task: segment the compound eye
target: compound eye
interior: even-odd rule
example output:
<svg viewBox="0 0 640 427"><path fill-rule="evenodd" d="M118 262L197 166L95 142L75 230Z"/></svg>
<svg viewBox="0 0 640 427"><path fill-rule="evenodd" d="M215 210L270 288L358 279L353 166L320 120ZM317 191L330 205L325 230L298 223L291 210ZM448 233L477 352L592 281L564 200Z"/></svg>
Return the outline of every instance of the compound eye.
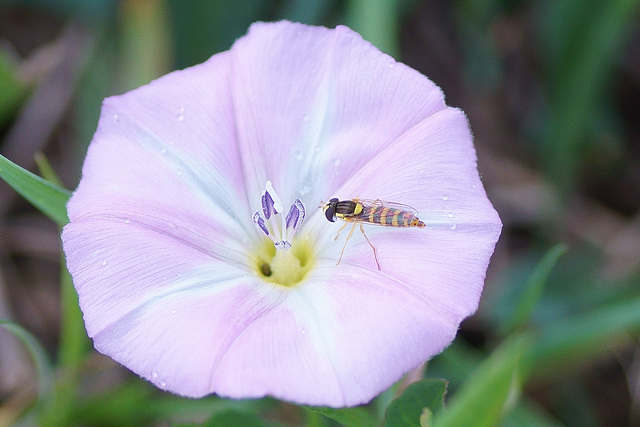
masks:
<svg viewBox="0 0 640 427"><path fill-rule="evenodd" d="M336 218L335 213L335 208L338 201L339 200L334 198L330 200L326 207L325 212L326 219L330 222L335 222Z"/></svg>

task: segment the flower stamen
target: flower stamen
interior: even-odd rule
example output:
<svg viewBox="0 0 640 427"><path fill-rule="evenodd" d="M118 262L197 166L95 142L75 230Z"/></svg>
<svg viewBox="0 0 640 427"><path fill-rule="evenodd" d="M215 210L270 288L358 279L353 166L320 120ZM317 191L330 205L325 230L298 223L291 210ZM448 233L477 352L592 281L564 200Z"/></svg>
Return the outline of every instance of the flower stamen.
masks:
<svg viewBox="0 0 640 427"><path fill-rule="evenodd" d="M253 215L252 220L260 232L271 239L274 243L276 249L283 250L287 250L291 248L291 241L301 226L305 216L305 210L304 205L300 199L296 199L292 204L286 217L280 215L284 210L281 200L273 188L271 181L267 181L264 191L261 198L262 210L264 218L260 215L260 211L256 211ZM280 216L280 224L279 224L275 216ZM280 239L275 238L278 234Z"/></svg>
<svg viewBox="0 0 640 427"><path fill-rule="evenodd" d="M290 251L294 237L300 229L306 213L304 205L300 199L296 199L291 205L286 216L282 215L284 210L281 200L268 180L261 198L261 209L253 214L252 219L259 232L269 238L274 244L271 250L261 251L258 255L258 269L262 276L269 280L285 286L290 286L300 281L309 266L306 262L308 256L305 244L301 246L302 251ZM300 254L304 255L300 259Z"/></svg>

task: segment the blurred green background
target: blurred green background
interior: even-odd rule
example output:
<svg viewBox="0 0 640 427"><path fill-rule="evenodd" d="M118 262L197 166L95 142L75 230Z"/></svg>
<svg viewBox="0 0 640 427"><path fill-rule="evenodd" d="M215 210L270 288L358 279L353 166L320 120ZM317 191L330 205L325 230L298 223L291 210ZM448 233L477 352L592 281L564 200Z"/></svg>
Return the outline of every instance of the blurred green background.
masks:
<svg viewBox="0 0 640 427"><path fill-rule="evenodd" d="M170 71L202 62L214 53L228 49L253 21L286 19L324 26L348 25L384 51L433 79L445 92L448 104L465 110L474 132L480 170L488 193L504 223L504 230L491 264L479 312L464 323L456 343L428 364L425 375L446 378L452 395L479 363L508 337L525 330L533 339L525 358L528 370L522 396L508 408L498 426L640 426L640 57L640 1L394 0L215 0L134 0L122 1L92 0L0 1L0 153L25 168L44 174L42 152L66 188L76 188L85 151L97 124L102 98L130 90ZM293 406L269 400L234 402L213 398L191 401L163 394L105 358L89 351L78 320L72 325L61 324L60 298L68 298L60 284L60 248L58 228L0 181L0 318L13 320L35 336L56 365L72 358L61 347L87 355L79 366L58 373L56 399L64 402L65 412L44 396L42 425L147 425L200 422L223 410L237 408L251 414L243 425L331 425ZM0 426L10 423L36 402L37 379L29 354L13 335L0 328ZM64 375L72 376L78 384L65 388ZM75 336L78 343L61 346L61 342ZM60 418L46 411L55 407Z"/></svg>

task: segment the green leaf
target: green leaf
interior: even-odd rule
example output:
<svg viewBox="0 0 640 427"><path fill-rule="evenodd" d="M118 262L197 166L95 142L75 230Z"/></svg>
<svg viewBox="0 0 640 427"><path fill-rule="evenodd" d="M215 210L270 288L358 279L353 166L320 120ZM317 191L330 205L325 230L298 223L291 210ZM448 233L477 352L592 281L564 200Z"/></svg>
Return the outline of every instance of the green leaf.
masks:
<svg viewBox="0 0 640 427"><path fill-rule="evenodd" d="M549 275L562 255L566 253L567 247L563 244L559 244L547 252L547 253L536 267L529 278L519 299L517 304L510 317L503 325L501 329L502 335L506 335L510 332L523 327L530 318L542 294L547 282Z"/></svg>
<svg viewBox="0 0 640 427"><path fill-rule="evenodd" d="M282 426L282 424L267 421L263 420L255 414L236 410L226 410L215 415L206 422L203 426L214 427L222 426L227 427L245 427L249 426L254 427L273 427Z"/></svg>
<svg viewBox="0 0 640 427"><path fill-rule="evenodd" d="M353 0L348 2L349 8L347 13L349 26L356 31L382 51L396 58L399 58L398 24L399 16L399 9L398 0L380 0L376 1L360 0Z"/></svg>
<svg viewBox="0 0 640 427"><path fill-rule="evenodd" d="M447 381L440 379L425 379L409 385L402 394L390 404L386 412L384 427L414 427L420 425L420 421L424 414L434 414L442 409L447 386Z"/></svg>
<svg viewBox="0 0 640 427"><path fill-rule="evenodd" d="M501 425L505 427L509 426L526 427L562 427L562 424L558 421L542 407L531 399L527 400L523 398L505 417Z"/></svg>
<svg viewBox="0 0 640 427"><path fill-rule="evenodd" d="M62 188L63 184L59 177L49 162L45 155L41 152L36 152L34 155L34 159L35 161L41 176L46 180L55 185Z"/></svg>
<svg viewBox="0 0 640 427"><path fill-rule="evenodd" d="M85 329L82 314L79 305L78 295L73 285L71 277L65 265L65 259L62 255L61 264L60 282L61 316L61 322L58 346L58 360L60 365L70 369L74 369L80 366L84 360L91 346L90 342Z"/></svg>
<svg viewBox="0 0 640 427"><path fill-rule="evenodd" d="M121 46L122 69L127 71L121 74L123 89L130 90L147 83L171 70L172 47L169 32L168 12L166 2L155 0L149 0L141 2L123 2L120 12L121 36L124 41Z"/></svg>
<svg viewBox="0 0 640 427"><path fill-rule="evenodd" d="M493 426L497 424L505 410L519 392L521 384L521 360L530 338L523 335L510 338L504 343L486 360L475 370L452 398L446 409L434 415L433 426L438 427L474 427Z"/></svg>
<svg viewBox="0 0 640 427"><path fill-rule="evenodd" d="M548 173L564 191L570 190L579 167L580 156L590 128L598 112L598 102L605 92L615 64L615 59L634 23L639 0L583 0L566 2L547 2L554 9L544 11L543 16L557 19L555 30L546 32L548 50L553 56L548 59L549 65L547 76L549 89L549 115L546 125L546 132L540 143ZM545 30L550 26L544 25Z"/></svg>
<svg viewBox="0 0 640 427"><path fill-rule="evenodd" d="M22 342L34 362L39 382L39 395L41 399L49 392L53 383L52 370L50 362L44 349L38 341L32 334L22 327L10 321L0 319L0 325L15 336L16 338Z"/></svg>
<svg viewBox="0 0 640 427"><path fill-rule="evenodd" d="M39 210L55 222L61 227L68 222L68 218L66 208L66 204L70 196L69 191L53 184L15 164L0 154L0 177Z"/></svg>
<svg viewBox="0 0 640 427"><path fill-rule="evenodd" d="M628 345L629 333L640 334L640 297L629 300L624 300L571 317L551 322L539 331L535 346L527 356L527 368L538 377L555 377L568 369L577 367L586 362L595 360L599 355L609 354L613 349Z"/></svg>
<svg viewBox="0 0 640 427"><path fill-rule="evenodd" d="M352 427L367 427L376 425L376 422L373 416L363 408L359 407L351 408L340 408L340 409L325 407L306 407L307 409L321 414L345 426Z"/></svg>
<svg viewBox="0 0 640 427"><path fill-rule="evenodd" d="M6 55L0 52L0 127L12 117L22 101L26 96L28 92L28 87L18 76L17 69L17 65L12 62Z"/></svg>

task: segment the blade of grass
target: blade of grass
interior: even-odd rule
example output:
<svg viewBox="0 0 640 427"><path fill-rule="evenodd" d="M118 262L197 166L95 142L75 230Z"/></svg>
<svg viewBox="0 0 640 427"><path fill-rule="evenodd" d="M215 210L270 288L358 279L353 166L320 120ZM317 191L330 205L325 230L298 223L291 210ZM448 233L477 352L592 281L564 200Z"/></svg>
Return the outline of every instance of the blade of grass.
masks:
<svg viewBox="0 0 640 427"><path fill-rule="evenodd" d="M366 427L375 426L376 422L373 416L363 408L359 407L347 408L340 408L340 409L325 407L311 407L305 406L306 409L318 413L343 425L349 427Z"/></svg>
<svg viewBox="0 0 640 427"><path fill-rule="evenodd" d="M541 145L548 172L562 190L567 191L572 188L579 163L580 152L598 107L598 98L605 92L607 79L611 76L615 54L618 53L636 15L634 11L640 2L636 0L613 0L605 2L597 0L584 0L573 2L549 2L554 7L560 6L567 9L561 18L562 22L556 27L563 30L547 41L558 48L549 50L559 56L548 58L549 65L548 78L550 109L546 132ZM545 14L546 17L557 16L557 9Z"/></svg>
<svg viewBox="0 0 640 427"><path fill-rule="evenodd" d="M448 403L446 410L435 414L432 425L436 427L480 427L497 425L505 410L514 399L520 390L522 379L521 371L522 357L530 343L530 337L523 335L511 337L495 350L492 355L478 366Z"/></svg>
<svg viewBox="0 0 640 427"><path fill-rule="evenodd" d="M34 206L55 222L61 227L68 222L68 218L66 208L66 204L70 196L70 192L60 187L53 184L15 164L0 154L0 177Z"/></svg>
<svg viewBox="0 0 640 427"><path fill-rule="evenodd" d="M19 340L20 340L33 360L36 369L39 386L39 395L41 399L48 394L53 383L52 368L46 352L42 346L34 336L24 328L13 322L6 320L0 319L0 325L15 336Z"/></svg>
<svg viewBox="0 0 640 427"><path fill-rule="evenodd" d="M408 386L401 395L392 402L387 409L385 417L384 427L413 427L417 425L423 417L430 419L434 413L442 410L447 387L447 381L440 379L424 379Z"/></svg>
<svg viewBox="0 0 640 427"><path fill-rule="evenodd" d="M510 332L514 331L523 327L530 318L542 294L547 282L550 273L562 255L566 253L567 247L563 244L559 244L547 252L531 274L517 303L510 317L501 325L501 335L506 336Z"/></svg>
<svg viewBox="0 0 640 427"><path fill-rule="evenodd" d="M536 343L531 352L526 355L527 370L538 379L554 377L572 367L577 367L586 362L595 360L598 356L606 354L615 348L629 342L629 333L640 334L640 297L630 300L625 300L615 303L573 317L552 322L547 326L540 330Z"/></svg>
<svg viewBox="0 0 640 427"><path fill-rule="evenodd" d="M84 327L82 313L79 307L78 296L73 285L71 277L65 266L64 256L62 256L60 281L61 291L61 323L58 348L58 359L60 366L64 367L74 372L84 360L87 353L91 346Z"/></svg>
<svg viewBox="0 0 640 427"><path fill-rule="evenodd" d="M380 0L376 1L360 0L354 0L348 3L349 7L347 14L349 26L356 31L382 51L396 58L399 58L398 21L399 17L398 0Z"/></svg>

